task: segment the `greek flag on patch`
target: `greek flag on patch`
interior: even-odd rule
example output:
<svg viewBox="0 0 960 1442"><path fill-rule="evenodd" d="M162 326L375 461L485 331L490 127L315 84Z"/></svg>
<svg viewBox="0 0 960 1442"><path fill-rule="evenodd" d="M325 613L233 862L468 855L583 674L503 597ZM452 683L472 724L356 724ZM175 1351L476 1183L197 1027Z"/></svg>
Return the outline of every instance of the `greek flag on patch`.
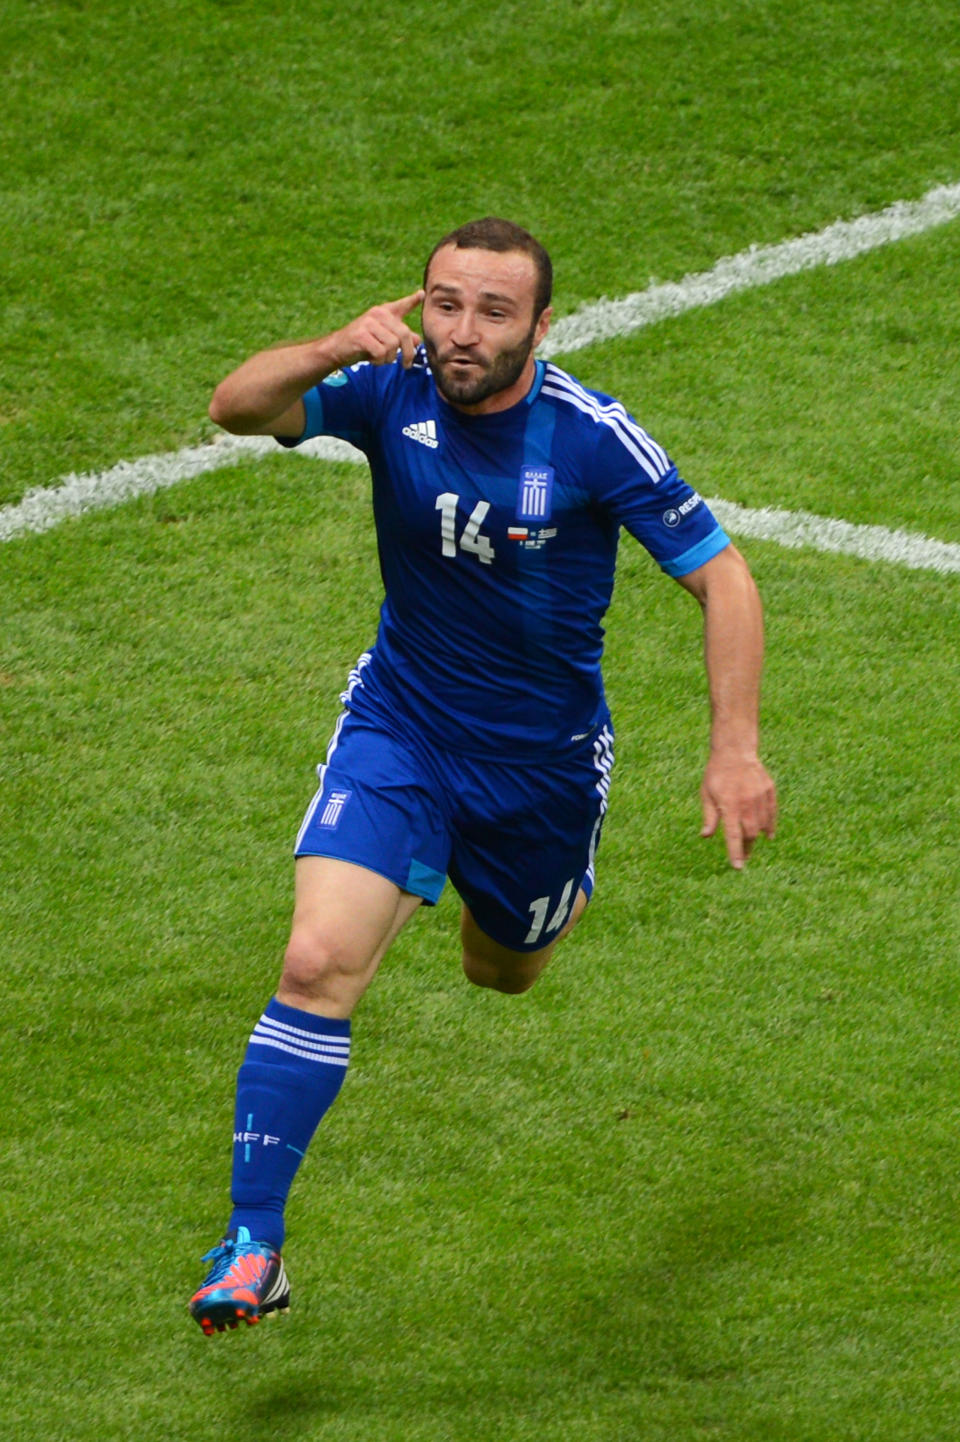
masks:
<svg viewBox="0 0 960 1442"><path fill-rule="evenodd" d="M551 515L554 474L553 468L546 466L525 465L521 471L516 516L517 520L534 521L548 521Z"/></svg>
<svg viewBox="0 0 960 1442"><path fill-rule="evenodd" d="M327 800L319 822L319 826L335 829L339 823L344 808L353 793L349 790L337 789L331 792Z"/></svg>

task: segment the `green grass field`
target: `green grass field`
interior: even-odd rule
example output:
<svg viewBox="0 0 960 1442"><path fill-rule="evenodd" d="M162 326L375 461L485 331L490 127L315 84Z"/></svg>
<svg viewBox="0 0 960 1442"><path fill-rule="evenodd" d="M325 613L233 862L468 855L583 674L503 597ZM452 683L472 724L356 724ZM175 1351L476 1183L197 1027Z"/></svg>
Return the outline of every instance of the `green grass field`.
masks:
<svg viewBox="0 0 960 1442"><path fill-rule="evenodd" d="M275 983L292 897L290 848L354 658L373 638L380 587L363 470L276 454L0 546L0 1085L6 1098L0 1212L9 1257L0 1332L0 1436L39 1442L289 1437L336 1442L953 1442L960 1425L960 1234L958 578L752 542L744 545L768 608L764 751L781 789L782 827L738 876L697 832L707 713L696 606L626 542L609 627L607 674L619 754L594 905L534 992L515 999L472 990L459 974L455 896L413 919L357 1014L352 1069L297 1181L288 1216L293 1313L256 1331L205 1341L184 1308L227 1213L233 1080L247 1034ZM206 404L215 381L254 347L319 332L414 286L432 240L474 214L502 212L534 228L554 252L557 312L710 267L717 259L960 181L960 37L952 4L733 0L374 6L366 0L300 7L164 0L151 9L38 0L0 19L5 72L0 189L0 507L59 477L209 438ZM570 357L581 380L621 396L704 494L960 539L958 222L829 270L812 271Z"/></svg>

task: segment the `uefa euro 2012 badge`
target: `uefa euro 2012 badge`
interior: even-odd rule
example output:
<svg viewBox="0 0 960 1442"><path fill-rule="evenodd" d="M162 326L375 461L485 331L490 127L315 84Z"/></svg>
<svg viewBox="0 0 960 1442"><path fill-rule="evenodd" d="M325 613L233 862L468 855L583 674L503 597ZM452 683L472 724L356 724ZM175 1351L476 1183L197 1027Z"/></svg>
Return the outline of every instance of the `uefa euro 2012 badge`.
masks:
<svg viewBox="0 0 960 1442"><path fill-rule="evenodd" d="M337 369L324 379L322 384L331 387L339 387L347 384L348 378L342 369Z"/></svg>

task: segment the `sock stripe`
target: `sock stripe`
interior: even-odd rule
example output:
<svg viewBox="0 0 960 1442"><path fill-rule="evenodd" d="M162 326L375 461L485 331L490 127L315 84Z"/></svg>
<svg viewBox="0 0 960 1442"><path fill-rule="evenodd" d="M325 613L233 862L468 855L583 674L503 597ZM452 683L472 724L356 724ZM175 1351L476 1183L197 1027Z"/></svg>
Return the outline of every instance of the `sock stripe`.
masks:
<svg viewBox="0 0 960 1442"><path fill-rule="evenodd" d="M337 1036L322 1032L313 1032L276 1021L265 1014L257 1024L250 1038L250 1046L268 1047L321 1064L326 1064L344 1067L348 1066L350 1047L350 1037Z"/></svg>
<svg viewBox="0 0 960 1442"><path fill-rule="evenodd" d="M350 1041L349 1035L332 1034L295 1027L271 1017L265 1013L257 1023L256 1030L263 1029L281 1034L291 1040L328 1043L335 1047L349 1049Z"/></svg>
<svg viewBox="0 0 960 1442"><path fill-rule="evenodd" d="M311 1050L298 1046L294 1046L282 1041L272 1038L264 1038L253 1034L250 1039L250 1045L270 1048L307 1059L319 1064L326 1064L346 1068L350 1062L348 1055L327 1052L325 1049Z"/></svg>
<svg viewBox="0 0 960 1442"><path fill-rule="evenodd" d="M325 1054L344 1057L349 1056L350 1046L342 1046L325 1039L313 1041L257 1025L250 1039L255 1042L280 1042L297 1047L306 1053Z"/></svg>

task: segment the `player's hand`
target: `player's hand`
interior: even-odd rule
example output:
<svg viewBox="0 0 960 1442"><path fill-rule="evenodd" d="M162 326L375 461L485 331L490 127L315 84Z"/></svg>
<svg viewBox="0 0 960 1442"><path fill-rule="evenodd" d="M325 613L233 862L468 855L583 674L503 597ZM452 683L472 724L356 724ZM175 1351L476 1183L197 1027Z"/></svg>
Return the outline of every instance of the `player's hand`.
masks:
<svg viewBox="0 0 960 1442"><path fill-rule="evenodd" d="M773 781L760 761L754 756L724 753L710 755L701 788L703 815L702 837L712 837L722 823L728 859L735 869L742 869L757 838L762 834L772 838L775 833L777 813L776 791Z"/></svg>
<svg viewBox="0 0 960 1442"><path fill-rule="evenodd" d="M405 324L403 317L423 300L424 292L421 288L409 295L390 302L374 306L335 334L337 358L340 365L344 366L367 360L375 365L390 364L396 360L398 351L402 353L402 363L405 369L412 364L416 349L420 343L420 336Z"/></svg>

